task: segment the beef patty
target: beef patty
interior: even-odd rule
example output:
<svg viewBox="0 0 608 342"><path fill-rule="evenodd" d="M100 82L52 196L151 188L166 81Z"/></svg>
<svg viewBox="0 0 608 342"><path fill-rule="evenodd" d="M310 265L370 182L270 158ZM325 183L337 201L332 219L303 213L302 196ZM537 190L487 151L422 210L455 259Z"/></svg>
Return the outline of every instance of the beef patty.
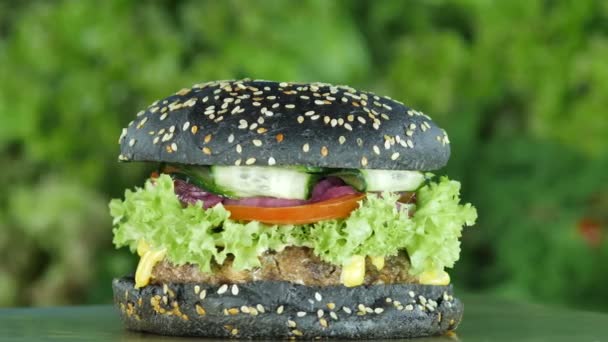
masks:
<svg viewBox="0 0 608 342"><path fill-rule="evenodd" d="M271 281L287 281L293 283L311 286L319 286L340 285L341 267L333 265L323 261L313 253L311 249L303 247L289 247L280 252L267 252L260 256L261 267L250 270L235 271L232 267L232 260L228 259L221 265L213 265L213 273L203 273L197 265L189 264L177 266L165 260L155 266L152 273L152 283L206 283L216 285L226 283L243 283L262 280ZM417 283L417 279L408 273L409 261L405 253L400 255L386 258L384 267L379 271L367 257L364 285L378 284Z"/></svg>

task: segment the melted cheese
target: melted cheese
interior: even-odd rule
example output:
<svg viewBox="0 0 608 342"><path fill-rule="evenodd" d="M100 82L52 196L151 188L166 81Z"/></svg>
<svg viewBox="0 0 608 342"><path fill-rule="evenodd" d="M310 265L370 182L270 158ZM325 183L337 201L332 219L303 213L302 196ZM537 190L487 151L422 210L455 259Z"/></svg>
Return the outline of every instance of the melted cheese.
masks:
<svg viewBox="0 0 608 342"><path fill-rule="evenodd" d="M166 249L159 250L155 250L151 249L149 245L145 241L141 240L138 244L137 251L141 258L138 264L135 275L135 288L140 288L144 287L149 284L154 266L159 262L163 260L166 254Z"/></svg>
<svg viewBox="0 0 608 342"><path fill-rule="evenodd" d="M448 273L443 270L438 271L436 270L432 270L430 271L425 271L419 275L419 280L420 284L429 285L448 285L450 282L450 277Z"/></svg>
<svg viewBox="0 0 608 342"><path fill-rule="evenodd" d="M344 286L348 287L352 287L360 285L363 283L365 275L365 256L355 255L350 258L350 260L345 263L342 268L341 277L341 281Z"/></svg>
<svg viewBox="0 0 608 342"><path fill-rule="evenodd" d="M382 270L383 269L385 264L385 260L384 257L370 257L371 262L378 270Z"/></svg>
<svg viewBox="0 0 608 342"><path fill-rule="evenodd" d="M141 257L147 252L150 250L150 246L149 245L145 240L141 239L142 240L139 240L137 247L137 254Z"/></svg>

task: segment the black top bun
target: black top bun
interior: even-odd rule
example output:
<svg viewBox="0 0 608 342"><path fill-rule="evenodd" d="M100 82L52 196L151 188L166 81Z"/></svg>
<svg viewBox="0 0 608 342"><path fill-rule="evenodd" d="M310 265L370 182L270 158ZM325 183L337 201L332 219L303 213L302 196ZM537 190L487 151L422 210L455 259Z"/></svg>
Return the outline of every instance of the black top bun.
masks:
<svg viewBox="0 0 608 342"><path fill-rule="evenodd" d="M447 134L426 115L405 106L401 102L349 87L318 83L299 83L242 80L238 81L219 81L195 85L190 89L182 89L174 95L155 102L145 110L141 111L123 132L119 140L121 147L120 161L152 161L207 165L298 165L341 168L360 168L402 170L435 170L445 165L449 159L450 149Z"/></svg>

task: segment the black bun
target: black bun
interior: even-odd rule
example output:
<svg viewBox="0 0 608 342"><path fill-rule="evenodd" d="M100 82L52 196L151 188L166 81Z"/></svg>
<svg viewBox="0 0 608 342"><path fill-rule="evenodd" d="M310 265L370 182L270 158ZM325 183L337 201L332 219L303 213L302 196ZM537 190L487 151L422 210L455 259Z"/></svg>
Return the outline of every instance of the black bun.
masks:
<svg viewBox="0 0 608 342"><path fill-rule="evenodd" d="M409 284L375 285L349 288L342 286L316 287L300 285L284 282L253 282L235 285L181 284L150 285L140 289L134 289L133 278L121 278L113 281L114 302L120 310L122 319L128 329L166 335L188 336L252 338L282 338L291 337L311 339L316 337L353 338L375 339L380 338L404 338L439 335L456 328L462 317L463 305L459 300L452 297L452 287Z"/></svg>
<svg viewBox="0 0 608 342"><path fill-rule="evenodd" d="M434 170L446 165L450 154L449 141L444 130L440 129L427 115L411 109L397 101L348 87L316 83L306 84L243 80L239 81L220 81L197 85L155 102L145 110L139 112L120 137L121 151L120 160L149 161L207 165L298 165L328 167L415 170Z"/></svg>

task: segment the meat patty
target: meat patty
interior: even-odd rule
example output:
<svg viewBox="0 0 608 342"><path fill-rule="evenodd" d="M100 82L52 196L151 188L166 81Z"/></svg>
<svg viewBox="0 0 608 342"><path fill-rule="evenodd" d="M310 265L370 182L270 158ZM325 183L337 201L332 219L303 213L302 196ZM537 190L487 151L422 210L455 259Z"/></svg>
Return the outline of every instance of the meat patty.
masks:
<svg viewBox="0 0 608 342"><path fill-rule="evenodd" d="M313 253L311 249L303 247L289 247L280 252L267 252L260 257L261 267L250 270L235 271L232 267L232 260L226 260L223 265L213 265L213 273L203 273L197 265L189 264L177 266L165 260L155 266L152 273L153 283L206 283L216 285L226 283L242 283L261 280L284 281L311 286L327 286L340 284L341 267L333 265L323 261ZM379 271L367 258L364 285L379 284L410 283L417 283L417 279L408 274L409 262L407 255L400 255L386 258L384 267Z"/></svg>

